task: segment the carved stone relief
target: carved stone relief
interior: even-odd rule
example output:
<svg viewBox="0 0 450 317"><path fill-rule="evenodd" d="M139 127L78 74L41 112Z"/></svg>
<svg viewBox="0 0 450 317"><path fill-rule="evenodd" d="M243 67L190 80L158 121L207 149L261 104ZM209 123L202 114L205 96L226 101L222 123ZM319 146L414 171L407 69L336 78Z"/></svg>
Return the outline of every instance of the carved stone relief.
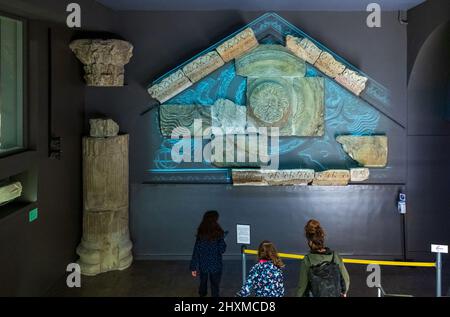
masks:
<svg viewBox="0 0 450 317"><path fill-rule="evenodd" d="M349 90L356 95L359 96L364 89L365 89L368 78L360 75L354 71L347 69L342 73L335 78L337 82L338 82Z"/></svg>
<svg viewBox="0 0 450 317"><path fill-rule="evenodd" d="M183 72L193 83L197 82L211 73L217 69L224 65L224 61L222 59L216 51L212 51L201 56L197 58L193 61L183 67Z"/></svg>
<svg viewBox="0 0 450 317"><path fill-rule="evenodd" d="M218 99L215 103L211 108L212 116L212 127L222 128L218 131L213 131L213 133L234 134L245 134L246 130L247 121L246 116L247 107L243 106L237 105L231 101L226 99Z"/></svg>
<svg viewBox="0 0 450 317"><path fill-rule="evenodd" d="M314 65L315 66L325 74L330 77L335 78L339 75L342 74L346 67L341 63L336 60L330 53L326 52L322 52L317 60Z"/></svg>
<svg viewBox="0 0 450 317"><path fill-rule="evenodd" d="M316 172L315 175L313 182L313 185L320 186L347 186L350 180L350 172L347 170L328 170L326 171L320 172Z"/></svg>
<svg viewBox="0 0 450 317"><path fill-rule="evenodd" d="M258 170L253 170L249 169L245 170L238 170L234 169L232 172L233 185L238 186L270 186L303 185L308 185L314 178L314 170L307 169L303 170L302 169L296 170L266 170L262 169Z"/></svg>
<svg viewBox="0 0 450 317"><path fill-rule="evenodd" d="M164 104L160 106L160 127L162 135L165 136L170 137L177 127L177 134L185 135L189 132L192 137L195 135L198 136L202 136L204 129L211 127L211 106L189 105L178 105ZM195 120L200 120L198 125L195 125Z"/></svg>
<svg viewBox="0 0 450 317"><path fill-rule="evenodd" d="M120 40L101 40L82 39L73 41L70 45L70 48L84 65L85 75L85 79L88 86L124 86L124 67L130 60L132 56L133 46L128 42Z"/></svg>
<svg viewBox="0 0 450 317"><path fill-rule="evenodd" d="M297 56L312 65L314 65L317 60L322 52L322 50L318 48L315 44L306 38L301 39L290 35L286 36L286 47L291 51Z"/></svg>
<svg viewBox="0 0 450 317"><path fill-rule="evenodd" d="M162 80L161 82L152 86L148 90L149 94L154 98L158 100L160 103L164 103L166 101L170 99L191 86L192 86L192 82L189 79L183 72L182 70L178 70Z"/></svg>
<svg viewBox="0 0 450 317"><path fill-rule="evenodd" d="M249 126L257 127L279 127L280 136L322 136L324 133L324 83L323 78L317 77L301 77L297 78L248 78L247 103L247 113Z"/></svg>
<svg viewBox="0 0 450 317"><path fill-rule="evenodd" d="M228 62L242 55L248 51L258 46L258 42L252 29L251 28L247 28L230 39L224 42L224 43L217 47L217 51L225 62Z"/></svg>
<svg viewBox="0 0 450 317"><path fill-rule="evenodd" d="M388 151L388 140L387 136L339 136L335 139L340 143L341 143L345 152L353 159L365 167L384 167L387 165Z"/></svg>

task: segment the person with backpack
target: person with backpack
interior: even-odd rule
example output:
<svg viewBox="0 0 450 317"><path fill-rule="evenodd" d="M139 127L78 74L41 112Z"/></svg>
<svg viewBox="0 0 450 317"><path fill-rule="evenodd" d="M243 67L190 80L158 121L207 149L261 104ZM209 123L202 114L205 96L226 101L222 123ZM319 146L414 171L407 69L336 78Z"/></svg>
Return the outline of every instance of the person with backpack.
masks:
<svg viewBox="0 0 450 317"><path fill-rule="evenodd" d="M310 296L315 297L346 297L350 283L349 275L340 256L337 252L331 250L325 246L325 233L318 220L311 219L307 223L304 229L310 251L305 257L301 263L300 270L300 278L297 293L298 297Z"/></svg>
<svg viewBox="0 0 450 317"><path fill-rule="evenodd" d="M282 269L284 265L277 252L275 245L269 241L264 241L259 245L258 252L258 263L254 265L250 271L247 279L241 290L236 295L240 297L249 297L252 293L257 297L284 297L284 282Z"/></svg>
<svg viewBox="0 0 450 317"><path fill-rule="evenodd" d="M194 278L200 276L199 296L204 298L207 294L207 290L208 278L211 284L211 297L219 297L220 284L222 273L222 255L226 249L226 244L224 239L226 234L218 223L219 215L218 211L212 210L214 211L207 211L204 215L201 223L198 228L197 233L196 240L190 265L191 274Z"/></svg>

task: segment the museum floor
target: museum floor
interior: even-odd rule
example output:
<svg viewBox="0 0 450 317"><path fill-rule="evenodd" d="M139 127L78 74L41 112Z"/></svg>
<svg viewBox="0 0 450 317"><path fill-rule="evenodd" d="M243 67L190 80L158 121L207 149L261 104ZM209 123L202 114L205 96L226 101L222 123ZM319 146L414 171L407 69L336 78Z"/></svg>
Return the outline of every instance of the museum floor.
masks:
<svg viewBox="0 0 450 317"><path fill-rule="evenodd" d="M190 276L187 261L135 261L130 269L120 272L110 272L94 277L82 277L81 283L82 287L78 289L70 289L66 287L64 277L46 294L51 297L90 296L130 296L134 297L145 296L178 297L184 297L197 296L197 281ZM428 268L412 268L382 267L382 284L387 293L406 294L417 296L435 296L435 270ZM232 297L239 288L241 283L241 276L240 261L224 261L224 271L221 288L221 295ZM366 266L348 265L351 281L349 296L357 297L362 296L376 296L376 290L366 287ZM298 262L288 260L285 271L285 283L287 296L294 296L298 279L299 267ZM447 290L450 284L450 272L444 272L443 281L443 294L450 295Z"/></svg>

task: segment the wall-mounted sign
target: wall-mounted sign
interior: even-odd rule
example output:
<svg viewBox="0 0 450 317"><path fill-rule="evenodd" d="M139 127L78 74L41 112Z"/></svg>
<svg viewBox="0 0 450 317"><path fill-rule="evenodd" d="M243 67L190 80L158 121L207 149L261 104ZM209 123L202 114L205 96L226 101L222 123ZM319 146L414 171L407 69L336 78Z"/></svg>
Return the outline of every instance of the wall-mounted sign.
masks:
<svg viewBox="0 0 450 317"><path fill-rule="evenodd" d="M398 208L398 212L401 214L406 214L406 194L402 193L399 194Z"/></svg>
<svg viewBox="0 0 450 317"><path fill-rule="evenodd" d="M436 253L448 253L448 245L438 245L432 244L431 247L431 252Z"/></svg>
<svg viewBox="0 0 450 317"><path fill-rule="evenodd" d="M31 222L35 221L38 217L38 208L36 208L30 211L29 212L29 222Z"/></svg>
<svg viewBox="0 0 450 317"><path fill-rule="evenodd" d="M237 243L239 244L250 245L250 225L245 225L237 224Z"/></svg>

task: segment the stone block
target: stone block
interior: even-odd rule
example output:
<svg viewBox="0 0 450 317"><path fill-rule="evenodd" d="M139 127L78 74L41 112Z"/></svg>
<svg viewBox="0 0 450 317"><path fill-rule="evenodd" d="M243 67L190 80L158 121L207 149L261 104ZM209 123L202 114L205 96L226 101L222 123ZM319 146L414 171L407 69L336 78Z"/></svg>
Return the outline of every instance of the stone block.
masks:
<svg viewBox="0 0 450 317"><path fill-rule="evenodd" d="M267 136L259 136L255 134L250 134L246 135L226 135L220 136L210 143L214 146L214 152L218 154L211 158L211 162L214 166L222 168L249 168L265 166L269 164L270 160L270 144L259 139L260 137L267 138Z"/></svg>
<svg viewBox="0 0 450 317"><path fill-rule="evenodd" d="M328 76L332 78L335 78L339 75L343 73L346 67L346 66L336 60L330 53L323 51L317 60L314 65L316 67L321 71Z"/></svg>
<svg viewBox="0 0 450 317"><path fill-rule="evenodd" d="M223 132L220 134L245 134L247 121L246 117L246 113L247 107L245 106L238 105L231 101L227 99L218 99L215 103L211 108L212 122L212 127L217 128L221 128L220 131L213 131L214 135L220 132Z"/></svg>
<svg viewBox="0 0 450 317"><path fill-rule="evenodd" d="M346 135L344 136L339 136L335 139L343 146L343 150L354 160L365 167L384 167L387 165L388 153L388 140L387 136L358 136Z"/></svg>
<svg viewBox="0 0 450 317"><path fill-rule="evenodd" d="M308 185L314 178L314 170L306 169L283 170L247 169L239 170L241 169L233 169L232 174L233 186L277 186L300 185Z"/></svg>
<svg viewBox="0 0 450 317"><path fill-rule="evenodd" d="M0 205L2 205L15 199L20 197L22 193L22 184L19 182L15 182L2 186L0 186Z"/></svg>
<svg viewBox="0 0 450 317"><path fill-rule="evenodd" d="M324 133L324 79L320 77L306 77L284 78L248 78L247 101L247 117L248 125L252 127L267 127L265 128L275 127L279 128L280 136L322 136Z"/></svg>
<svg viewBox="0 0 450 317"><path fill-rule="evenodd" d="M304 61L299 59L291 52L281 45L271 45L265 44L259 46L248 53L236 59L235 63L236 67L236 73L241 76L248 77L304 77L306 72L306 65Z"/></svg>
<svg viewBox="0 0 450 317"><path fill-rule="evenodd" d="M368 180L370 175L370 170L367 168L352 168L354 169L350 169L351 181L352 182L362 182Z"/></svg>
<svg viewBox="0 0 450 317"><path fill-rule="evenodd" d="M160 128L163 136L170 137L176 128L180 132L177 134L185 135L189 132L191 136L202 136L204 130L211 127L211 106L191 105L180 105L164 104L160 106ZM196 125L194 120L201 120L200 124Z"/></svg>
<svg viewBox="0 0 450 317"><path fill-rule="evenodd" d="M326 171L320 172L316 172L315 175L313 182L313 185L318 186L347 186L350 180L350 171L346 170L328 170Z"/></svg>
<svg viewBox="0 0 450 317"><path fill-rule="evenodd" d="M111 119L91 119L89 120L90 126L90 136L93 137L100 137L98 138L117 136L119 132L119 128L118 124Z"/></svg>
<svg viewBox="0 0 450 317"><path fill-rule="evenodd" d="M353 93L358 96L359 96L364 89L365 89L368 78L360 75L357 72L347 69L344 72L336 77L335 80Z"/></svg>
<svg viewBox="0 0 450 317"><path fill-rule="evenodd" d="M242 55L248 51L258 46L258 42L252 29L251 28L247 28L230 39L226 41L217 47L217 51L225 62L228 62Z"/></svg>
<svg viewBox="0 0 450 317"><path fill-rule="evenodd" d="M161 104L168 100L177 95L186 89L192 86L192 82L189 79L183 72L182 70L178 70L162 80L161 82L152 86L148 89L148 93L155 99L157 99Z"/></svg>
<svg viewBox="0 0 450 317"><path fill-rule="evenodd" d="M316 46L313 42L306 38L298 38L287 34L286 39L286 47L291 51L298 57L312 65L314 65L317 60L322 52L322 50Z"/></svg>
<svg viewBox="0 0 450 317"><path fill-rule="evenodd" d="M224 61L222 59L216 51L212 51L201 56L197 58L193 61L183 67L183 72L193 83L197 82L219 68L224 65Z"/></svg>

